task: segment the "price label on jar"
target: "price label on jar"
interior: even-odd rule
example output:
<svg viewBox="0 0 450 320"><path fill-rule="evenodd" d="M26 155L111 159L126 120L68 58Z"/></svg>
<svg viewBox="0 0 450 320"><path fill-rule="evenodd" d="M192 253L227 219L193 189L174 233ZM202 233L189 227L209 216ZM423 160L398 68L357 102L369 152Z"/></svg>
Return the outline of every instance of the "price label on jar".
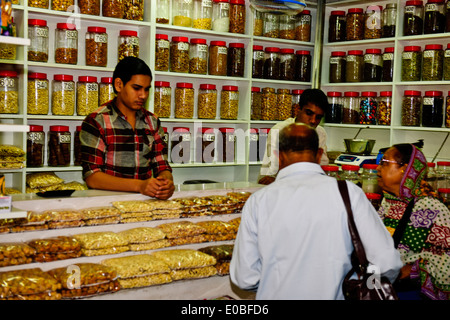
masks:
<svg viewBox="0 0 450 320"><path fill-rule="evenodd" d="M35 88L39 90L40 89L47 89L48 87L48 81L38 80L35 83Z"/></svg>
<svg viewBox="0 0 450 320"><path fill-rule="evenodd" d="M364 58L364 62L366 63L370 63L370 64L382 66L382 60L381 56L377 55L365 55Z"/></svg>
<svg viewBox="0 0 450 320"><path fill-rule="evenodd" d="M11 78L1 78L0 81L0 87L14 87L15 85L15 79Z"/></svg>
<svg viewBox="0 0 450 320"><path fill-rule="evenodd" d="M171 94L171 88L163 87L161 88L160 89L160 93L164 96L170 96Z"/></svg>
<svg viewBox="0 0 450 320"><path fill-rule="evenodd" d="M202 0L202 7L207 8L211 8L212 6L212 0Z"/></svg>
<svg viewBox="0 0 450 320"><path fill-rule="evenodd" d="M415 15L417 14L415 14L416 12L416 7L414 6L405 6L405 13L409 13Z"/></svg>
<svg viewBox="0 0 450 320"><path fill-rule="evenodd" d="M198 52L207 53L208 51L208 46L203 44L200 44L196 47L198 48Z"/></svg>
<svg viewBox="0 0 450 320"><path fill-rule="evenodd" d="M95 34L94 37L94 41L98 43L107 43L107 35L105 34Z"/></svg>
<svg viewBox="0 0 450 320"><path fill-rule="evenodd" d="M215 140L215 134L213 133L205 133L203 137L203 140L206 141L211 142Z"/></svg>
<svg viewBox="0 0 450 320"><path fill-rule="evenodd" d="M330 60L330 64L339 64L339 63L342 58L340 57L331 57Z"/></svg>
<svg viewBox="0 0 450 320"><path fill-rule="evenodd" d="M384 53L383 56L383 60L387 61L388 60L393 60L394 56L394 54L392 53Z"/></svg>
<svg viewBox="0 0 450 320"><path fill-rule="evenodd" d="M62 88L63 90L72 91L74 90L74 83L72 82L63 82L62 84Z"/></svg>
<svg viewBox="0 0 450 320"><path fill-rule="evenodd" d="M301 15L300 22L302 24L310 24L311 22L311 16L307 15Z"/></svg>
<svg viewBox="0 0 450 320"><path fill-rule="evenodd" d="M446 50L444 54L444 57L450 57L450 50Z"/></svg>
<svg viewBox="0 0 450 320"><path fill-rule="evenodd" d="M69 134L65 135L67 134L63 134L59 135L59 143L71 143L71 135Z"/></svg>
<svg viewBox="0 0 450 320"><path fill-rule="evenodd" d="M170 44L170 42L164 39L162 39L157 41L157 47L162 48L164 49L169 48Z"/></svg>
<svg viewBox="0 0 450 320"><path fill-rule="evenodd" d="M430 97L424 97L423 100L423 105L433 105L434 103L434 98Z"/></svg>
<svg viewBox="0 0 450 320"><path fill-rule="evenodd" d="M65 35L66 33L66 38L69 39L77 39L77 31L75 30L66 30Z"/></svg>
<svg viewBox="0 0 450 320"><path fill-rule="evenodd" d="M189 44L185 42L179 42L177 45L178 50L185 51L189 50Z"/></svg>
<svg viewBox="0 0 450 320"><path fill-rule="evenodd" d="M264 59L264 52L262 51L255 51L254 54L255 59L257 60Z"/></svg>
<svg viewBox="0 0 450 320"><path fill-rule="evenodd" d="M439 12L440 11L443 13L443 11L444 10L439 10L439 6L437 4L433 3L427 3L425 7L425 10L426 12L435 11ZM443 7L441 8L443 9Z"/></svg>
<svg viewBox="0 0 450 320"><path fill-rule="evenodd" d="M219 7L221 11L222 10L229 10L229 4L228 2L226 3L220 3Z"/></svg>
<svg viewBox="0 0 450 320"><path fill-rule="evenodd" d="M218 54L225 54L226 56L227 52L227 48L225 47L218 47Z"/></svg>
<svg viewBox="0 0 450 320"><path fill-rule="evenodd" d="M349 62L356 62L356 56L352 55L349 55L346 57L346 61Z"/></svg>
<svg viewBox="0 0 450 320"><path fill-rule="evenodd" d="M87 83L86 87L87 89L87 91L98 91L98 84L96 83Z"/></svg>
<svg viewBox="0 0 450 320"><path fill-rule="evenodd" d="M435 56L435 52L430 50L425 50L423 53L423 57L428 58L433 58Z"/></svg>
<svg viewBox="0 0 450 320"><path fill-rule="evenodd" d="M183 133L179 136L181 136L181 141L190 141L191 139L191 135L188 133Z"/></svg>
<svg viewBox="0 0 450 320"><path fill-rule="evenodd" d="M403 52L402 55L402 59L408 60L412 59L412 57L413 53L411 52Z"/></svg>
<svg viewBox="0 0 450 320"><path fill-rule="evenodd" d="M258 135L256 134L250 134L249 140L252 141L258 141Z"/></svg>
<svg viewBox="0 0 450 320"><path fill-rule="evenodd" d="M44 133L42 132L28 132L27 136L27 140L34 141L43 141L44 137Z"/></svg>
<svg viewBox="0 0 450 320"><path fill-rule="evenodd" d="M35 28L36 35L37 37L41 37L48 38L48 28L44 28L39 27Z"/></svg>
<svg viewBox="0 0 450 320"><path fill-rule="evenodd" d="M229 92L229 99L232 100L238 100L239 98L239 93L237 92Z"/></svg>
<svg viewBox="0 0 450 320"><path fill-rule="evenodd" d="M133 46L138 46L139 44L139 38L135 37L130 37L128 40L128 44L132 45Z"/></svg>
<svg viewBox="0 0 450 320"><path fill-rule="evenodd" d="M235 135L232 134L228 136L228 141L230 142L234 142L236 139Z"/></svg>

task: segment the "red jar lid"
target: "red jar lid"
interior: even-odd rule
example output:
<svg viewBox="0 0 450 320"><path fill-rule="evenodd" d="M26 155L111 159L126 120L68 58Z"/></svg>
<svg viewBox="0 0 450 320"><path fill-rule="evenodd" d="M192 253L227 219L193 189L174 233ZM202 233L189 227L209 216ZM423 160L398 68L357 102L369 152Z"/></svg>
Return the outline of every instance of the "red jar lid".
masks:
<svg viewBox="0 0 450 320"><path fill-rule="evenodd" d="M213 2L217 2L215 3L222 2L227 2L228 4L229 0L213 0Z"/></svg>
<svg viewBox="0 0 450 320"><path fill-rule="evenodd" d="M412 90L405 90L404 93L405 96L420 96L421 94L421 92L420 91Z"/></svg>
<svg viewBox="0 0 450 320"><path fill-rule="evenodd" d="M423 1L413 0L409 1L406 1L406 6L419 6L423 5Z"/></svg>
<svg viewBox="0 0 450 320"><path fill-rule="evenodd" d="M335 165L323 165L321 166L324 171L339 171L339 167Z"/></svg>
<svg viewBox="0 0 450 320"><path fill-rule="evenodd" d="M73 81L73 76L71 75L57 74L55 75L54 76L54 80L61 81Z"/></svg>
<svg viewBox="0 0 450 320"><path fill-rule="evenodd" d="M163 127L164 134L165 133L167 133L168 132L167 127Z"/></svg>
<svg viewBox="0 0 450 320"><path fill-rule="evenodd" d="M244 48L244 43L229 43L229 47L234 48Z"/></svg>
<svg viewBox="0 0 450 320"><path fill-rule="evenodd" d="M185 133L185 132L189 133L190 131L191 130L187 127L174 127L173 130L174 133L176 131L178 133Z"/></svg>
<svg viewBox="0 0 450 320"><path fill-rule="evenodd" d="M113 79L112 77L101 77L101 81L102 83L106 83L111 84Z"/></svg>
<svg viewBox="0 0 450 320"><path fill-rule="evenodd" d="M330 15L335 16L345 16L346 12L345 14L345 11L341 10L333 10L335 11L331 11L330 14Z"/></svg>
<svg viewBox="0 0 450 320"><path fill-rule="evenodd" d="M263 50L263 46L259 45L253 45L253 50L256 51L262 51Z"/></svg>
<svg viewBox="0 0 450 320"><path fill-rule="evenodd" d="M349 52L348 50L348 55L363 55L363 51L361 50L350 50Z"/></svg>
<svg viewBox="0 0 450 320"><path fill-rule="evenodd" d="M76 126L76 131L79 132L80 132L82 127L80 126Z"/></svg>
<svg viewBox="0 0 450 320"><path fill-rule="evenodd" d="M344 170L355 171L359 171L360 167L356 165L342 165L342 169Z"/></svg>
<svg viewBox="0 0 450 320"><path fill-rule="evenodd" d="M251 90L251 92L260 92L261 91L260 87L252 87Z"/></svg>
<svg viewBox="0 0 450 320"><path fill-rule="evenodd" d="M266 47L265 50L265 52L279 52L280 50L280 48L276 47Z"/></svg>
<svg viewBox="0 0 450 320"><path fill-rule="evenodd" d="M381 54L381 49L366 49L366 54Z"/></svg>
<svg viewBox="0 0 450 320"><path fill-rule="evenodd" d="M190 41L188 39L188 37L180 36L174 36L173 38L172 36L172 41L175 42L186 42Z"/></svg>
<svg viewBox="0 0 450 320"><path fill-rule="evenodd" d="M155 36L156 40L162 40L160 39L164 40L168 40L168 35L166 34L156 34Z"/></svg>
<svg viewBox="0 0 450 320"><path fill-rule="evenodd" d="M433 162L427 162L427 166L433 168L437 165Z"/></svg>
<svg viewBox="0 0 450 320"><path fill-rule="evenodd" d="M226 85L222 87L222 90L227 91L238 91L238 86Z"/></svg>
<svg viewBox="0 0 450 320"><path fill-rule="evenodd" d="M284 48L280 50L280 53L283 54L292 54L294 53L294 49L286 48Z"/></svg>
<svg viewBox="0 0 450 320"><path fill-rule="evenodd" d="M234 132L234 128L219 128L219 131L223 133L232 133Z"/></svg>
<svg viewBox="0 0 450 320"><path fill-rule="evenodd" d="M310 14L310 11L308 10L304 10L299 14L304 14L305 15Z"/></svg>
<svg viewBox="0 0 450 320"><path fill-rule="evenodd" d="M78 81L81 82L97 82L97 78L93 76L79 76Z"/></svg>
<svg viewBox="0 0 450 320"><path fill-rule="evenodd" d="M216 85L212 84L201 84L200 87L200 89L205 90L214 90L216 89Z"/></svg>
<svg viewBox="0 0 450 320"><path fill-rule="evenodd" d="M28 25L32 25L35 26L33 25L42 26L47 26L47 22L45 20L37 19L28 19Z"/></svg>
<svg viewBox="0 0 450 320"><path fill-rule="evenodd" d="M364 97L376 97L377 95L377 93L375 92L370 91L366 92L363 92L360 94Z"/></svg>
<svg viewBox="0 0 450 320"><path fill-rule="evenodd" d="M367 169L371 169L376 170L378 166L377 164L363 164L363 168Z"/></svg>
<svg viewBox="0 0 450 320"><path fill-rule="evenodd" d="M190 40L190 43L193 44L204 44L208 43L206 41L206 39L196 38L194 38Z"/></svg>
<svg viewBox="0 0 450 320"><path fill-rule="evenodd" d="M106 28L102 27L98 27L90 26L92 27L88 27L87 30L88 32L99 33L106 33Z"/></svg>
<svg viewBox="0 0 450 320"><path fill-rule="evenodd" d="M333 57L340 56L344 56L347 54L343 51L333 51L335 52L331 52L331 56Z"/></svg>
<svg viewBox="0 0 450 320"><path fill-rule="evenodd" d="M76 25L75 24L63 23L57 23L57 28L60 29L65 29L74 30L76 29Z"/></svg>
<svg viewBox="0 0 450 320"><path fill-rule="evenodd" d="M342 93L341 92L337 92L333 91L331 92L327 92L327 96L332 97L341 97L342 95Z"/></svg>
<svg viewBox="0 0 450 320"><path fill-rule="evenodd" d="M365 193L367 198L373 200L377 200L381 199L381 194L373 193Z"/></svg>
<svg viewBox="0 0 450 320"><path fill-rule="evenodd" d="M28 74L28 79L47 79L47 74L45 73L32 72Z"/></svg>
<svg viewBox="0 0 450 320"><path fill-rule="evenodd" d="M129 30L120 30L119 35L122 36L133 36L137 37L138 34L137 31Z"/></svg>
<svg viewBox="0 0 450 320"><path fill-rule="evenodd" d="M446 1L444 0L428 0L427 3L427 4L432 3L443 3Z"/></svg>
<svg viewBox="0 0 450 320"><path fill-rule="evenodd" d="M17 77L17 72L13 71L3 70L4 71L0 71L0 76L5 77Z"/></svg>
<svg viewBox="0 0 450 320"><path fill-rule="evenodd" d="M255 128L250 128L249 131L249 133L258 134L259 130Z"/></svg>
<svg viewBox="0 0 450 320"><path fill-rule="evenodd" d="M201 131L201 133L206 133L206 132L210 133L214 133L214 130L211 128L201 127L203 128L199 128L199 131Z"/></svg>
<svg viewBox="0 0 450 320"><path fill-rule="evenodd" d="M170 82L166 81L155 81L155 87L170 87Z"/></svg>
<svg viewBox="0 0 450 320"><path fill-rule="evenodd" d="M259 132L264 134L268 134L270 130L270 128L261 128L260 127Z"/></svg>
<svg viewBox="0 0 450 320"><path fill-rule="evenodd" d="M394 53L395 48L393 47L386 47L384 52L387 53Z"/></svg>
<svg viewBox="0 0 450 320"><path fill-rule="evenodd" d="M425 50L443 50L443 46L439 44L429 44L425 46Z"/></svg>
<svg viewBox="0 0 450 320"><path fill-rule="evenodd" d="M438 188L438 192L441 193L450 193L450 188Z"/></svg>
<svg viewBox="0 0 450 320"><path fill-rule="evenodd" d="M298 55L310 55L310 51L304 50L297 50L296 53Z"/></svg>
<svg viewBox="0 0 450 320"><path fill-rule="evenodd" d="M347 97L357 97L359 96L359 92L347 91L349 92L344 92L344 96Z"/></svg>
<svg viewBox="0 0 450 320"><path fill-rule="evenodd" d="M382 91L381 93L380 91L380 96L384 97L388 97L392 96L392 91Z"/></svg>
<svg viewBox="0 0 450 320"><path fill-rule="evenodd" d="M417 52L421 51L421 47L419 46L405 46L404 49L405 52Z"/></svg>
<svg viewBox="0 0 450 320"><path fill-rule="evenodd" d="M33 132L39 132L43 131L43 126L41 125L31 125L29 126L30 130L28 131Z"/></svg>
<svg viewBox="0 0 450 320"><path fill-rule="evenodd" d="M437 164L439 166L450 166L450 162L448 161L438 161Z"/></svg>
<svg viewBox="0 0 450 320"><path fill-rule="evenodd" d="M305 91L302 89L293 89L292 92L292 94L300 94L300 95Z"/></svg>
<svg viewBox="0 0 450 320"><path fill-rule="evenodd" d="M226 42L224 41L211 41L210 44L212 46L226 46Z"/></svg>
<svg viewBox="0 0 450 320"><path fill-rule="evenodd" d="M361 8L350 8L349 10L348 8L348 13L362 13L365 11Z"/></svg>
<svg viewBox="0 0 450 320"><path fill-rule="evenodd" d="M443 92L441 91L425 91L425 96L431 96L433 97L442 96Z"/></svg>
<svg viewBox="0 0 450 320"><path fill-rule="evenodd" d="M69 126L59 125L54 125L49 127L50 131L60 132L64 132L69 131Z"/></svg>
<svg viewBox="0 0 450 320"><path fill-rule="evenodd" d="M245 4L245 0L230 0L230 4L236 4L243 5Z"/></svg>
<svg viewBox="0 0 450 320"><path fill-rule="evenodd" d="M188 83L180 82L181 83L177 83L176 86L178 88L193 88L193 84L192 83Z"/></svg>

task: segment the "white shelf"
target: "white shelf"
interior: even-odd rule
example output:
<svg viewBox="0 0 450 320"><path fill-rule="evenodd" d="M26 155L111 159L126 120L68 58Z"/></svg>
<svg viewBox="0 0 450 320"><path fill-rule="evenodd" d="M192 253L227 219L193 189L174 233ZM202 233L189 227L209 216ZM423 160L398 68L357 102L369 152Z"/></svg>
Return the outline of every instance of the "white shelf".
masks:
<svg viewBox="0 0 450 320"><path fill-rule="evenodd" d="M29 46L30 44L30 39L26 38L22 38L7 36L0 36L0 43L17 45L22 46Z"/></svg>
<svg viewBox="0 0 450 320"><path fill-rule="evenodd" d="M18 209L13 206L11 209L11 211L9 212L0 213L0 219L10 219L19 218L23 218L27 217L27 211Z"/></svg>
<svg viewBox="0 0 450 320"><path fill-rule="evenodd" d="M27 132L29 131L29 127L28 125L24 125L6 124L0 124L0 132Z"/></svg>

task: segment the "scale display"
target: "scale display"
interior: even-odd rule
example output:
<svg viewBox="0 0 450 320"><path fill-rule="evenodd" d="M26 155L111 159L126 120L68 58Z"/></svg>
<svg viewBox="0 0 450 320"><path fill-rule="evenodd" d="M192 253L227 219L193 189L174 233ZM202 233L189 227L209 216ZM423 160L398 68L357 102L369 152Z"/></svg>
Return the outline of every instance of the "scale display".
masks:
<svg viewBox="0 0 450 320"><path fill-rule="evenodd" d="M343 165L356 165L361 166L364 164L376 164L377 156L375 155L358 155L346 154L342 154L338 156L338 157L335 161L336 164Z"/></svg>

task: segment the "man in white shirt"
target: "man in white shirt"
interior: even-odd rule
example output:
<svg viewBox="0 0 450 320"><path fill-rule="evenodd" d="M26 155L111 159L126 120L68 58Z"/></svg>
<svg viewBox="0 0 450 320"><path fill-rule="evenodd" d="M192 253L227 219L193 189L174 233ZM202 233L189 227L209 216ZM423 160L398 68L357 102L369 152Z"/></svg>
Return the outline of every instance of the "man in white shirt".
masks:
<svg viewBox="0 0 450 320"><path fill-rule="evenodd" d="M353 248L347 222L347 213L335 179L326 175L319 165L322 151L318 146L318 137L315 129L303 124L292 124L280 131L279 161L281 170L273 183L253 193L244 206L230 266L231 281L243 290L257 290L256 299L344 299L342 288L343 279L352 267L350 258ZM347 183L354 219L369 261L382 276L386 276L391 282L395 280L403 264L393 242L392 238L372 205L368 200L361 188L351 183Z"/></svg>
<svg viewBox="0 0 450 320"><path fill-rule="evenodd" d="M267 185L274 181L279 169L278 159L274 152L278 147L278 137L280 130L289 125L295 123L304 123L316 129L319 137L319 147L323 149L323 151L320 162L321 165L325 165L329 163L329 160L327 156L327 145L326 147L327 135L325 129L319 125L328 107L328 99L322 90L318 89L306 89L300 96L299 108L300 108L295 118L289 118L273 126L269 132L265 149L264 156L258 179L258 183Z"/></svg>

